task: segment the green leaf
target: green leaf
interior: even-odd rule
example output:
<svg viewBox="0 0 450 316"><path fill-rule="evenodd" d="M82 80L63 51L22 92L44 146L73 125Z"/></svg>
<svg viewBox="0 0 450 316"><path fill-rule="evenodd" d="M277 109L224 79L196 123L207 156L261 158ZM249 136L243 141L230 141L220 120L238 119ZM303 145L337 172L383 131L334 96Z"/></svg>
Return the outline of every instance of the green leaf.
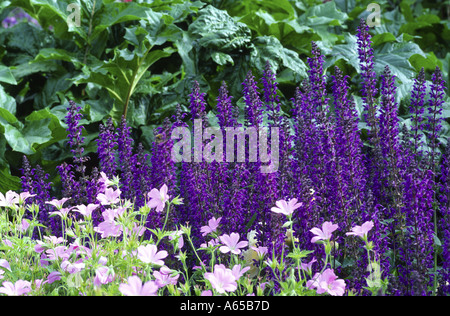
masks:
<svg viewBox="0 0 450 316"><path fill-rule="evenodd" d="M16 102L14 98L6 93L2 85L0 85L0 110L3 109L7 111L2 113L4 114L0 116L1 116L11 123L12 123L18 120L14 117L14 116L16 112Z"/></svg>
<svg viewBox="0 0 450 316"><path fill-rule="evenodd" d="M5 192L9 190L18 191L21 189L21 181L19 177L10 175L9 166L1 166L0 169L0 192Z"/></svg>
<svg viewBox="0 0 450 316"><path fill-rule="evenodd" d="M9 67L2 65L0 65L0 82L2 82L15 85L17 84L17 82L12 73Z"/></svg>
<svg viewBox="0 0 450 316"><path fill-rule="evenodd" d="M223 52L229 52L235 50L241 50L246 48L251 42L251 33L249 28L243 23L237 22L224 11L215 8L215 7L209 5L199 11L197 19L189 26L189 33L199 37L198 42L200 46Z"/></svg>
<svg viewBox="0 0 450 316"><path fill-rule="evenodd" d="M218 64L219 65L225 65L229 63L234 66L234 62L231 56L225 53L219 52L213 52L211 55L212 60Z"/></svg>

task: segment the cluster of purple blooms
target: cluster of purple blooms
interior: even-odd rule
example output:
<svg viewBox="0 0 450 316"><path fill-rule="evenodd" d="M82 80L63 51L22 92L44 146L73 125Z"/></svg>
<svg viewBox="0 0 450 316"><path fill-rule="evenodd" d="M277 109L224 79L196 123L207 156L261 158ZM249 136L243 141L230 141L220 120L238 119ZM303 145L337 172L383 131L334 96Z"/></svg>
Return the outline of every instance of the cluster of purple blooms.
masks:
<svg viewBox="0 0 450 316"><path fill-rule="evenodd" d="M38 21L22 10L20 9L15 9L12 14L4 19L1 23L2 27L4 28L8 28L12 27L20 22L20 21L25 20L37 26L39 26L39 25Z"/></svg>
<svg viewBox="0 0 450 316"><path fill-rule="evenodd" d="M373 250L379 257L383 278L389 279L389 292L395 295L430 295L433 287L441 294L450 294L450 143L440 155L440 135L445 84L439 67L433 72L428 96L424 70L419 73L413 87L410 106L411 126L399 124L395 77L387 65L380 77L374 71L375 58L368 26L362 20L357 33L358 52L362 82L361 90L364 111L361 120L367 124L367 135L357 127L360 121L346 76L336 67L329 83L323 69L324 59L318 46L313 41L308 76L295 91L292 114L289 121L283 113L277 92L276 77L268 63L259 86L250 71L243 83L242 93L245 104L244 123L238 123L238 108L233 105L225 81L220 88L216 108L220 127L259 126L266 122L268 127L280 127L280 165L277 173L261 174L258 162L212 162L174 163L171 158L171 130L177 126L190 125L194 119L202 119L203 127L208 127L205 96L195 81L189 101L190 113L177 113L156 130L150 155L145 154L142 144L134 146L131 131L124 118L115 126L111 118L101 126L98 141L99 166L87 176L83 164L81 128L77 127L79 109L72 102L68 110L69 144L74 154L74 165L63 164L59 167L64 197L70 197L73 205L95 203L98 192L102 190L97 181L103 174L110 178L119 177L121 196L133 201L136 207L144 205L147 193L153 188L170 187L171 194L183 197L183 204L170 212L167 224L171 229L186 223L192 227L193 242L197 247L204 243L205 229L203 225L213 218L220 218L223 235L233 239L233 233L244 236L252 230L256 231L260 247L266 247L269 255L284 256L294 240L301 249L314 251L319 268L326 254L321 246L311 242L311 227L319 227L323 222L337 223L331 252L335 270L326 273L323 278L333 281L335 272L346 281L349 289L364 292L368 261L359 242L344 237L358 223L373 223L371 238ZM41 168L32 169L24 157L23 190L34 194L33 200L49 211L50 190ZM279 201L292 201L299 204L292 215L292 232L285 233L283 214L269 209ZM145 220L145 227L160 228L165 224L163 212L151 212ZM61 227L44 212L39 219L51 228L54 235L61 236ZM105 209L102 202L92 215L96 226L110 229L101 215ZM217 272L232 279L232 272L218 266ZM442 252L438 254L435 240L441 240ZM289 206L278 204L280 210ZM210 281L215 283L214 276L209 275Z"/></svg>

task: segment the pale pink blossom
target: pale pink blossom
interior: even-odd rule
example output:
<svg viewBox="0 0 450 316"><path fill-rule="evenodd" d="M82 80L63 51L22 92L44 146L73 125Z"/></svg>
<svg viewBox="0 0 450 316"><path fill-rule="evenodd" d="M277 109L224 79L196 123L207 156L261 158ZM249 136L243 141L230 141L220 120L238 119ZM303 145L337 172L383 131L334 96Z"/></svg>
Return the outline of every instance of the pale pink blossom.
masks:
<svg viewBox="0 0 450 316"><path fill-rule="evenodd" d="M119 285L119 290L123 295L128 296L156 296L157 294L158 286L155 281L149 281L144 284L143 285L141 279L137 276L130 276L127 281L127 284L123 283Z"/></svg>
<svg viewBox="0 0 450 316"><path fill-rule="evenodd" d="M328 268L320 274L321 273L316 273L313 278L306 283L307 288L311 289L315 288L318 295L319 294L327 293L333 296L342 296L345 292L345 287L346 285L344 280L338 279L333 270Z"/></svg>
<svg viewBox="0 0 450 316"><path fill-rule="evenodd" d="M178 238L178 245L177 245L179 249L183 248L184 245L183 232L178 230L173 232L169 235L169 240L177 240Z"/></svg>
<svg viewBox="0 0 450 316"><path fill-rule="evenodd" d="M281 200L277 201L276 202L277 207L273 207L272 206L271 211L275 213L279 213L283 214L287 216L291 216L292 215L294 210L302 206L302 203L297 203L297 199L293 198L287 202L285 200Z"/></svg>
<svg viewBox="0 0 450 316"><path fill-rule="evenodd" d="M151 208L156 208L156 212L162 212L164 208L166 202L169 200L170 196L167 194L168 188L166 184L163 184L163 185L159 191L155 188L150 191L147 195L150 200L147 205Z"/></svg>
<svg viewBox="0 0 450 316"><path fill-rule="evenodd" d="M56 211L48 213L51 214L55 214L59 216L64 219L67 219L67 217L69 213L71 210L71 208L62 208Z"/></svg>
<svg viewBox="0 0 450 316"><path fill-rule="evenodd" d="M346 235L352 235L357 236L363 239L365 239L367 238L367 234L374 226L374 225L373 221L367 221L361 226L356 226L351 229L351 232L347 232Z"/></svg>
<svg viewBox="0 0 450 316"><path fill-rule="evenodd" d="M7 281L3 282L2 287L0 287L0 292L9 296L20 296L25 294L31 291L31 284L29 281L21 280L17 280L14 284L11 282Z"/></svg>
<svg viewBox="0 0 450 316"><path fill-rule="evenodd" d="M19 202L19 196L16 192L9 190L9 192L8 190L4 196L3 193L0 192L0 207L15 207Z"/></svg>
<svg viewBox="0 0 450 316"><path fill-rule="evenodd" d="M311 242L314 243L321 240L327 240L331 239L332 235L333 232L338 228L338 224L332 224L331 222L327 221L325 222L324 222L321 229L315 227L310 230L310 232L311 232L316 235L316 236L311 239Z"/></svg>
<svg viewBox="0 0 450 316"><path fill-rule="evenodd" d="M232 270L229 269L222 265L214 265L214 272L208 272L204 274L204 278L208 280L211 284L211 285L217 292L222 294L226 292L234 292L237 288L236 278L233 274Z"/></svg>
<svg viewBox="0 0 450 316"><path fill-rule="evenodd" d="M68 250L66 246L58 246L56 247L51 249L47 249L46 252L49 261L50 260L59 260L57 259L67 260L69 257L71 253L72 252Z"/></svg>
<svg viewBox="0 0 450 316"><path fill-rule="evenodd" d="M49 284L51 284L55 282L56 281L61 280L61 273L58 271L52 271L48 276L46 281L45 282Z"/></svg>
<svg viewBox="0 0 450 316"><path fill-rule="evenodd" d="M137 257L142 261L146 263L149 263L157 265L164 265L164 261L162 259L166 258L168 255L167 251L163 250L158 252L156 245L150 244L149 244L145 246L139 246L137 249Z"/></svg>
<svg viewBox="0 0 450 316"><path fill-rule="evenodd" d="M205 290L201 292L201 296L213 296L212 291L210 290Z"/></svg>
<svg viewBox="0 0 450 316"><path fill-rule="evenodd" d="M257 247L253 247L255 246L251 247L251 249L255 251L257 254L259 259L263 259L263 258L268 252L268 248L266 247L261 246Z"/></svg>
<svg viewBox="0 0 450 316"><path fill-rule="evenodd" d="M312 264L318 261L314 258L308 263L301 263L301 269L305 271L309 274L312 274Z"/></svg>
<svg viewBox="0 0 450 316"><path fill-rule="evenodd" d="M22 218L21 224L19 226L19 230L23 233L27 231L27 230L30 226L29 222L27 221L29 220L23 219Z"/></svg>
<svg viewBox="0 0 450 316"><path fill-rule="evenodd" d="M97 200L103 205L107 205L116 204L120 202L120 198L121 190L119 189L114 190L113 188L105 188L105 193L101 193L97 194Z"/></svg>
<svg viewBox="0 0 450 316"><path fill-rule="evenodd" d="M96 275L95 275L93 283L95 287L99 287L103 284L107 284L112 282L113 280L114 282L115 275L114 270L111 268L104 266L96 269Z"/></svg>
<svg viewBox="0 0 450 316"><path fill-rule="evenodd" d="M118 237L122 235L122 226L114 221L105 221L100 223L97 227L94 227L94 231L101 234L101 238L106 238L111 236L114 237Z"/></svg>
<svg viewBox="0 0 450 316"><path fill-rule="evenodd" d="M84 263L80 262L71 263L70 261L66 260L64 260L61 264L61 269L71 274L77 273L84 269L85 265Z"/></svg>
<svg viewBox="0 0 450 316"><path fill-rule="evenodd" d="M87 205L87 206L82 204L80 205L75 206L72 210L81 214L86 218L88 219L92 218L92 212L100 206L97 204L91 204L93 203Z"/></svg>
<svg viewBox="0 0 450 316"><path fill-rule="evenodd" d="M27 191L23 192L22 191L19 195L18 203L21 204L23 204L28 198L36 196L36 194L31 194Z"/></svg>
<svg viewBox="0 0 450 316"><path fill-rule="evenodd" d="M58 199L54 199L51 201L46 201L45 204L49 204L52 205L58 209L58 210L62 209L63 205L66 201L70 200L70 198L63 198L59 200Z"/></svg>
<svg viewBox="0 0 450 316"><path fill-rule="evenodd" d="M232 270L232 274L233 274L236 280L237 280L246 272L252 267L248 266L241 269L241 265L240 264L236 264L238 265L233 266Z"/></svg>
<svg viewBox="0 0 450 316"><path fill-rule="evenodd" d="M179 275L171 276L175 272L174 271L165 266L162 266L159 270L159 271L155 270L153 273L154 278L156 283L160 288L165 286L169 284L176 285Z"/></svg>
<svg viewBox="0 0 450 316"><path fill-rule="evenodd" d="M217 219L214 217L213 217L208 221L208 225L206 226L202 226L200 229L201 233L202 231L202 236L206 236L206 235L215 231L216 231L217 228L220 222L222 217L220 217Z"/></svg>
<svg viewBox="0 0 450 316"><path fill-rule="evenodd" d="M4 278L3 274L5 273L5 270L7 270L11 272L10 264L9 263L6 259L0 259L0 280Z"/></svg>
<svg viewBox="0 0 450 316"><path fill-rule="evenodd" d="M230 235L226 234L223 235L219 237L220 241L225 245L223 247L222 245L219 249L222 253L226 253L230 252L234 254L240 254L241 252L240 248L244 248L248 245L248 241L239 241L239 237L240 238L238 233L231 233Z"/></svg>

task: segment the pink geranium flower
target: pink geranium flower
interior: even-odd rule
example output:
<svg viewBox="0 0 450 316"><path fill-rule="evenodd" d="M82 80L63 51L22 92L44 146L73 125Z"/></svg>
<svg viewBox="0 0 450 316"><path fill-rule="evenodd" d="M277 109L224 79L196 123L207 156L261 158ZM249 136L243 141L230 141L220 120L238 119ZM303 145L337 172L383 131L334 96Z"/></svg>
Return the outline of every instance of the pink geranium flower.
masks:
<svg viewBox="0 0 450 316"><path fill-rule="evenodd" d="M277 201L276 202L277 207L273 207L272 206L271 211L275 213L279 213L283 214L287 216L291 216L292 215L294 210L302 206L302 203L297 203L297 199L293 198L287 202L285 200L281 200Z"/></svg>
<svg viewBox="0 0 450 316"><path fill-rule="evenodd" d="M316 235L316 236L311 239L311 242L314 243L321 240L327 240L331 239L332 235L333 232L338 228L338 224L332 224L331 222L325 221L327 222L324 222L321 229L315 227L310 230L310 232L311 232Z"/></svg>
<svg viewBox="0 0 450 316"><path fill-rule="evenodd" d="M71 263L70 261L66 260L64 260L61 264L61 269L71 274L73 274L79 272L83 269L84 269L85 265L84 263L80 262Z"/></svg>
<svg viewBox="0 0 450 316"><path fill-rule="evenodd" d="M67 219L67 217L69 213L71 210L71 208L62 208L57 211L51 212L48 214L55 214L59 216L64 219Z"/></svg>
<svg viewBox="0 0 450 316"><path fill-rule="evenodd" d="M259 259L262 259L268 252L268 248L266 247L261 246L257 247L253 247L255 246L251 247L251 249L253 249L257 254Z"/></svg>
<svg viewBox="0 0 450 316"><path fill-rule="evenodd" d="M119 285L119 290L123 295L128 296L156 296L157 294L158 287L155 281L149 281L144 284L143 285L141 279L137 276L132 276L127 279L127 285L123 283Z"/></svg>
<svg viewBox="0 0 450 316"><path fill-rule="evenodd" d="M31 194L27 191L23 192L22 191L19 195L19 199L18 200L19 204L23 204L28 198L36 196L36 194Z"/></svg>
<svg viewBox="0 0 450 316"><path fill-rule="evenodd" d="M217 228L220 222L222 217L220 217L217 219L214 217L213 217L208 221L208 225L206 226L202 226L200 229L201 233L202 231L202 236L205 236L210 233L214 232Z"/></svg>
<svg viewBox="0 0 450 316"><path fill-rule="evenodd" d="M173 272L175 272L165 266L162 266L159 271L154 271L153 274L154 278L155 276L155 281L158 286L159 287L163 287L166 285L170 284L174 285L176 284L179 277L179 275L172 276Z"/></svg>
<svg viewBox="0 0 450 316"><path fill-rule="evenodd" d="M116 204L120 202L120 198L121 190L119 189L114 190L113 188L105 188L105 193L101 193L97 194L97 200L103 205L107 205Z"/></svg>
<svg viewBox="0 0 450 316"><path fill-rule="evenodd" d="M69 257L71 253L72 252L68 250L66 246L58 246L53 249L47 249L46 252L47 256L49 260L57 260L60 258L64 260L67 260Z"/></svg>
<svg viewBox="0 0 450 316"><path fill-rule="evenodd" d="M104 266L103 266L96 269L96 275L95 275L93 283L95 287L99 287L103 284L107 284L113 281L115 277L115 275L114 270L108 267Z"/></svg>
<svg viewBox="0 0 450 316"><path fill-rule="evenodd" d="M231 235L225 234L219 237L220 241L225 245L218 248L222 253L226 253L230 252L234 254L238 254L242 252L241 251L240 248L244 248L248 245L248 241L239 241L239 237L240 238L238 233L231 233Z"/></svg>
<svg viewBox="0 0 450 316"><path fill-rule="evenodd" d="M351 229L351 232L347 232L346 235L352 235L357 236L365 240L367 239L367 234L374 226L374 225L373 221L367 221L361 226L356 226Z"/></svg>
<svg viewBox="0 0 450 316"><path fill-rule="evenodd" d="M316 273L313 278L313 279L308 281L306 285L309 289L315 288L318 295L319 294L327 293L333 296L341 296L344 294L346 285L344 280L338 279L333 270L328 268L322 274Z"/></svg>
<svg viewBox="0 0 450 316"><path fill-rule="evenodd" d="M0 207L15 207L15 205L19 203L19 196L16 192L9 190L9 192L8 190L4 196L3 193L0 192Z"/></svg>
<svg viewBox="0 0 450 316"><path fill-rule="evenodd" d="M116 223L115 221L111 220L106 220L102 222L96 227L94 227L94 231L99 233L101 234L101 238L106 238L110 236L114 237L118 237L121 236L122 232L122 226Z"/></svg>
<svg viewBox="0 0 450 316"><path fill-rule="evenodd" d="M78 205L73 208L73 211L78 212L88 219L92 218L92 212L100 206L97 204L88 204L87 206L85 205Z"/></svg>
<svg viewBox="0 0 450 316"><path fill-rule="evenodd" d="M63 198L59 200L58 199L54 199L51 201L50 202L46 201L45 204L49 204L55 206L58 210L62 209L64 203L70 199L71 198Z"/></svg>
<svg viewBox="0 0 450 316"><path fill-rule="evenodd" d="M215 265L213 273L209 272L204 274L204 278L208 280L211 284L211 285L217 292L222 294L226 292L234 292L237 288L236 278L233 274L232 270L229 269L222 265Z"/></svg>
<svg viewBox="0 0 450 316"><path fill-rule="evenodd" d="M233 274L236 280L238 280L243 274L249 270L250 270L250 267L248 266L241 269L241 265L240 264L236 264L238 265L233 266L232 270L232 274Z"/></svg>
<svg viewBox="0 0 450 316"><path fill-rule="evenodd" d="M146 263L156 264L157 265L164 265L164 261L162 259L166 258L168 255L167 251L163 250L158 252L157 249L156 245L150 244L149 244L145 246L139 246L137 249L137 257L142 261Z"/></svg>
<svg viewBox="0 0 450 316"><path fill-rule="evenodd" d="M47 278L46 283L51 284L55 282L56 281L61 280L61 273L57 271L54 271L50 273Z"/></svg>
<svg viewBox="0 0 450 316"><path fill-rule="evenodd" d="M308 263L301 263L301 269L305 271L310 275L312 274L312 264L318 261L314 258Z"/></svg>
<svg viewBox="0 0 450 316"><path fill-rule="evenodd" d="M169 200L170 196L167 194L168 188L166 184L164 184L159 191L155 188L150 191L147 195L150 199L149 203L148 201L148 206L151 208L156 208L156 212L162 212L164 208L166 202Z"/></svg>
<svg viewBox="0 0 450 316"><path fill-rule="evenodd" d="M20 296L25 294L31 291L31 283L28 281L23 280L19 280L14 283L7 281L3 282L2 287L0 287L0 292L9 296Z"/></svg>
<svg viewBox="0 0 450 316"><path fill-rule="evenodd" d="M0 267L1 267L11 272L11 270L10 265L8 261L4 259L0 259ZM5 270L1 269L0 270L0 279L3 279L4 278L3 274L5 273Z"/></svg>

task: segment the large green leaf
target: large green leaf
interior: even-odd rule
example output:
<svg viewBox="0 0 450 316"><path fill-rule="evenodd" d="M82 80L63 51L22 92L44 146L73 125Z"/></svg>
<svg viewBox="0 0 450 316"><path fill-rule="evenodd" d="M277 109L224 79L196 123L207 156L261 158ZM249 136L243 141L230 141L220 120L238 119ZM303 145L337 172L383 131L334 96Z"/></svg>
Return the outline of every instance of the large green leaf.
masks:
<svg viewBox="0 0 450 316"><path fill-rule="evenodd" d="M10 68L6 66L2 65L0 65L0 82L2 82L10 84L17 84L17 82L12 73Z"/></svg>
<svg viewBox="0 0 450 316"><path fill-rule="evenodd" d="M214 7L209 5L199 11L197 19L193 23L189 25L189 32L194 35L198 36L198 42L200 46L211 49L224 52L229 52L235 50L244 50L251 42L251 33L249 28L243 23L237 22L224 11L217 9Z"/></svg>

